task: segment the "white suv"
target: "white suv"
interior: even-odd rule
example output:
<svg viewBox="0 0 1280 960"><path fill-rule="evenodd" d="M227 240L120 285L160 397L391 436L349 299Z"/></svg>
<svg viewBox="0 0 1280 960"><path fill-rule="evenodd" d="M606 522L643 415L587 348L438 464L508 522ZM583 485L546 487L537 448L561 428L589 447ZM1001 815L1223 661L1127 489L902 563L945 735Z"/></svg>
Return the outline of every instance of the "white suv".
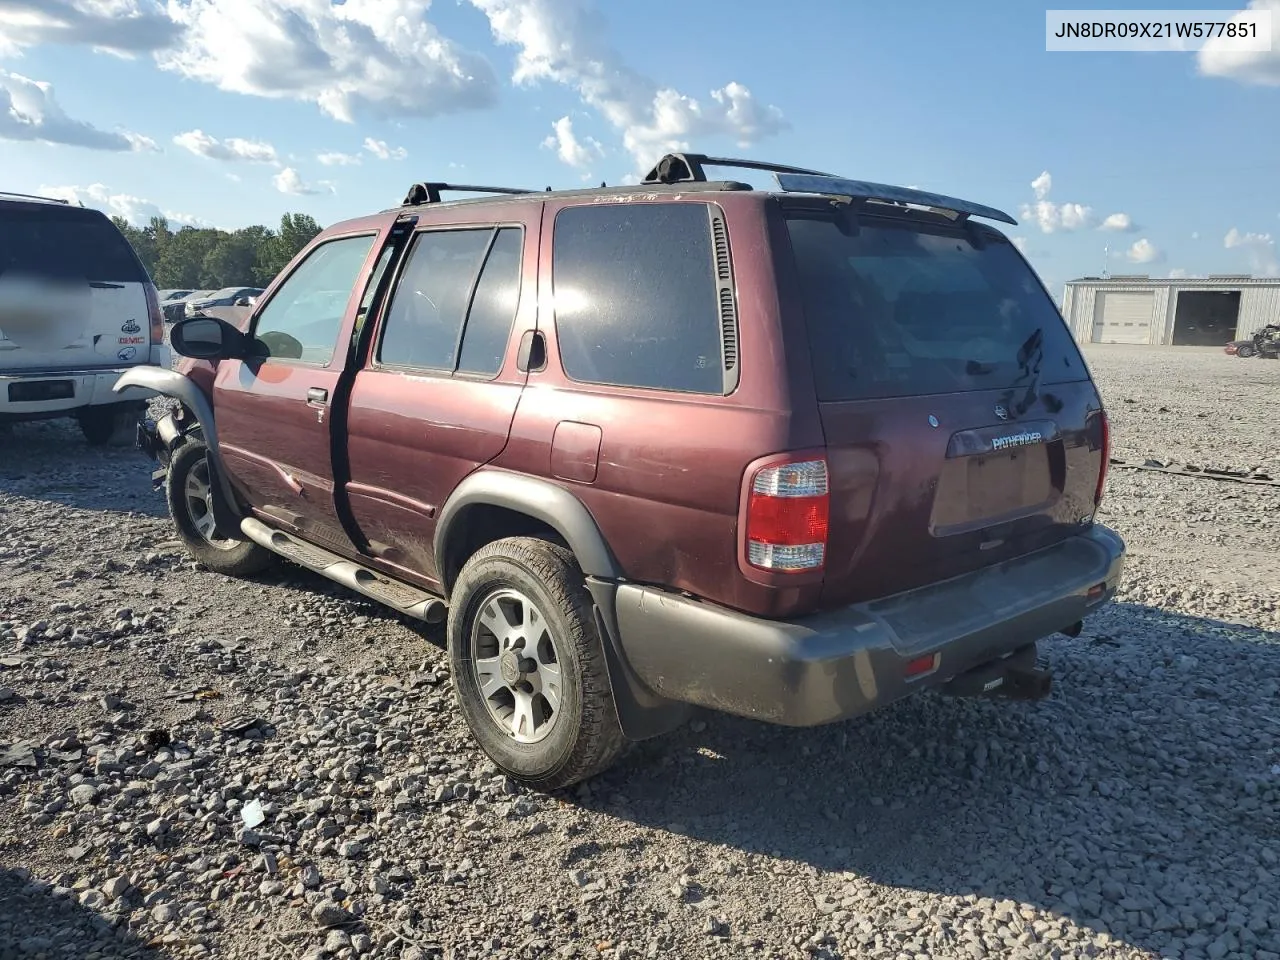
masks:
<svg viewBox="0 0 1280 960"><path fill-rule="evenodd" d="M122 372L141 365L171 366L171 354L164 342L164 325L156 289L128 241L104 213L51 199L0 193L0 423L74 416L90 444L105 445L130 414L146 403L135 398L123 403L111 389Z"/></svg>

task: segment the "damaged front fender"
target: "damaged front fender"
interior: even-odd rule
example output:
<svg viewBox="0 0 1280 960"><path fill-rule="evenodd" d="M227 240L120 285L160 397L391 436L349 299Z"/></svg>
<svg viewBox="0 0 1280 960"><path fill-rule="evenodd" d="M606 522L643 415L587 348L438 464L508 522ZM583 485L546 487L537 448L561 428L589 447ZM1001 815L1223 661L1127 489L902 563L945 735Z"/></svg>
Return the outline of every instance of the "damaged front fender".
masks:
<svg viewBox="0 0 1280 960"><path fill-rule="evenodd" d="M212 406L207 396L193 380L176 371L155 367L137 367L121 375L113 387L113 392L122 393L131 390L147 390L177 399L193 415L201 430L203 442L207 445L209 468L221 502L218 506L233 513L238 513L237 501L232 490L221 458L216 425ZM237 529L238 523L230 528Z"/></svg>

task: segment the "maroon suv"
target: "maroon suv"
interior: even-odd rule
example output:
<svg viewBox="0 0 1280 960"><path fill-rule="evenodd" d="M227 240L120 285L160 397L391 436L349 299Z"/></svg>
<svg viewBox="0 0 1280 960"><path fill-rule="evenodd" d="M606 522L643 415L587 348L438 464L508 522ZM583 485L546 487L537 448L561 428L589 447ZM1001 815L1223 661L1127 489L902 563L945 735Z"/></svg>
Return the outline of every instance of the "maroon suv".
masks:
<svg viewBox="0 0 1280 960"><path fill-rule="evenodd" d="M637 186L554 192L417 183L401 207L327 228L272 283L241 327L198 315L173 326L173 349L187 358L178 372L138 370L119 381L176 396L178 412L139 430L188 551L213 571L248 576L280 555L403 612L446 627L457 702L481 747L508 774L542 788L568 785L606 768L626 743L672 730L694 704L785 725L813 725L852 717L926 686L961 695L1045 696L1049 682L1035 642L1056 632L1078 635L1083 618L1113 596L1123 564L1123 541L1094 521L1108 466L1108 423L1087 367L1045 289L1009 239L977 218L1014 223L1007 213L953 198L775 165L670 154ZM706 177L708 165L771 171L776 190ZM442 202L451 189L484 196Z"/></svg>

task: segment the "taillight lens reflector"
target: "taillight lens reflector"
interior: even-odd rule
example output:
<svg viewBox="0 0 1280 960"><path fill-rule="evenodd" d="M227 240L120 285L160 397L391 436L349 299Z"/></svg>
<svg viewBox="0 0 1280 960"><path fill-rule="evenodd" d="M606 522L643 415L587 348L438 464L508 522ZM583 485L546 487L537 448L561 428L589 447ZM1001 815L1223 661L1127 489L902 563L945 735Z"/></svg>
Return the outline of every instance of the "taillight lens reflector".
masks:
<svg viewBox="0 0 1280 960"><path fill-rule="evenodd" d="M824 566L829 522L828 472L825 460L807 460L762 468L753 478L747 512L747 560L753 567L770 571L811 571Z"/></svg>
<svg viewBox="0 0 1280 960"><path fill-rule="evenodd" d="M158 291L153 283L146 283L145 290L149 317L150 333L150 340L153 345L164 344L164 320L158 296Z"/></svg>

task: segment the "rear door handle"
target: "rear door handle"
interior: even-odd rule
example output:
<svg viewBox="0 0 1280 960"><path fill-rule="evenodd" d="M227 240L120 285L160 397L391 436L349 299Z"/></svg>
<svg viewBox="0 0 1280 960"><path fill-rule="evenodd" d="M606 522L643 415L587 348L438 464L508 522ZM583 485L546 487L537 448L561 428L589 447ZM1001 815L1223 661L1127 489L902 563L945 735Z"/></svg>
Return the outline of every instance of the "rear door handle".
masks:
<svg viewBox="0 0 1280 960"><path fill-rule="evenodd" d="M312 387L307 390L307 399L308 403L323 404L327 402L328 392L325 388Z"/></svg>

